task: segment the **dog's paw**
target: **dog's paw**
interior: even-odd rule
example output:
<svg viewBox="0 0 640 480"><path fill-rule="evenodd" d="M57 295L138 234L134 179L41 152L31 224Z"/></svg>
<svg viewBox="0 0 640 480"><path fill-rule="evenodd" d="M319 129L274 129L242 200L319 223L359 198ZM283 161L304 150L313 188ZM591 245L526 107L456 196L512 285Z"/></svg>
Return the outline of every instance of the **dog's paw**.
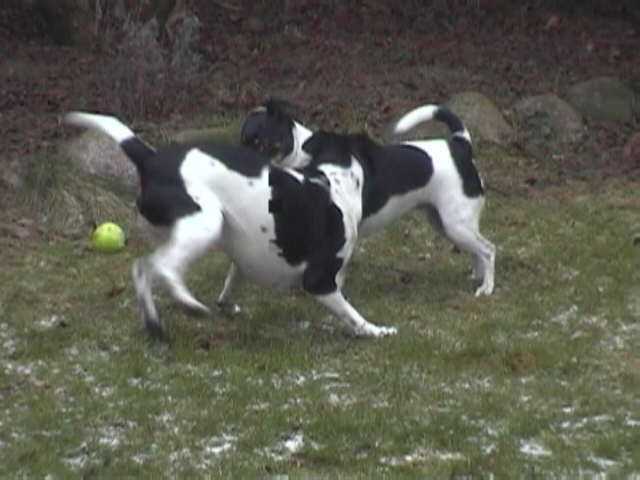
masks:
<svg viewBox="0 0 640 480"><path fill-rule="evenodd" d="M144 324L145 328L151 339L163 342L167 340L165 331L158 319L153 319L148 316L144 318Z"/></svg>
<svg viewBox="0 0 640 480"><path fill-rule="evenodd" d="M363 337L368 337L379 338L393 335L397 334L397 328L395 327L377 326L370 324L359 329L355 332L356 336Z"/></svg>
<svg viewBox="0 0 640 480"><path fill-rule="evenodd" d="M493 293L494 287L492 284L486 284L484 282L476 291L474 296L479 297L483 295L489 296Z"/></svg>
<svg viewBox="0 0 640 480"><path fill-rule="evenodd" d="M236 316L242 313L242 308L238 304L230 302L223 302L217 301L216 305L221 312L226 315L232 316Z"/></svg>

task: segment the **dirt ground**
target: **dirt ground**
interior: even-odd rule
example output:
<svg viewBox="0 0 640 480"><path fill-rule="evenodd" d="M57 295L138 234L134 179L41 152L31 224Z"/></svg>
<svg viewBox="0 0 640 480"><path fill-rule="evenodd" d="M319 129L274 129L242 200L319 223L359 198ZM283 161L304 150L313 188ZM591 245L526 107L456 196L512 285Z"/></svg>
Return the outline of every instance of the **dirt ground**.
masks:
<svg viewBox="0 0 640 480"><path fill-rule="evenodd" d="M640 27L636 18L614 8L607 12L555 10L530 6L537 2L514 2L512 7L491 8L492 2L406 2L402 4L373 0L341 3L305 0L294 2L212 2L201 0L193 3L201 24L199 51L204 71L177 92L165 91L141 113L137 121L187 123L194 115L226 113L241 115L270 95L283 96L300 106L300 116L312 125L335 129L358 123L374 134L380 133L390 119L421 102L439 102L460 91L475 90L490 96L505 112L519 97L552 92L561 95L572 83L603 75L616 76L638 91L640 87ZM116 100L124 94L105 82L105 65L113 52L106 48L75 48L55 46L32 18L26 18L20 10L4 7L0 12L0 162L17 160L51 147L74 132L61 128L60 115L69 109L82 108L119 113ZM639 165L621 165L622 146L639 126L635 125L592 125L590 138L560 166L568 175L583 168L601 175L638 175Z"/></svg>

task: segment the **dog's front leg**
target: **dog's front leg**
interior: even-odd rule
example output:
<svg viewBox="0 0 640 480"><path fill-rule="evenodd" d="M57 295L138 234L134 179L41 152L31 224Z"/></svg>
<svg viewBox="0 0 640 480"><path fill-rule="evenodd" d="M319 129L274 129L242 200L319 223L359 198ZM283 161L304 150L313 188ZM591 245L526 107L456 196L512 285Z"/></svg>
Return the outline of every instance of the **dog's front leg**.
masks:
<svg viewBox="0 0 640 480"><path fill-rule="evenodd" d="M348 301L344 297L340 290L336 290L335 292L323 295L313 295L317 300L331 311L335 315L348 325L355 336L380 337L397 334L397 330L395 327L377 326L366 321Z"/></svg>
<svg viewBox="0 0 640 480"><path fill-rule="evenodd" d="M233 291L237 286L241 279L241 275L240 275L236 264L232 262L225 279L223 289L218 297L216 303L219 308L232 314L240 313L241 309L237 304L230 302L230 297Z"/></svg>

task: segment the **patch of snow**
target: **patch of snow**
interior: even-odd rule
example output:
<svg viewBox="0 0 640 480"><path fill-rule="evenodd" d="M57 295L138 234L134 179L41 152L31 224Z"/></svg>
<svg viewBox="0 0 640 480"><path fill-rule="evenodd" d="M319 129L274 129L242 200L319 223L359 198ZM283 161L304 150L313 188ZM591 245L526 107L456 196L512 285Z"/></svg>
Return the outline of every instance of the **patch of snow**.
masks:
<svg viewBox="0 0 640 480"><path fill-rule="evenodd" d="M303 432L293 432L277 443L274 447L265 449L263 453L269 457L277 461L281 461L286 460L296 453L302 450L305 445L305 440Z"/></svg>
<svg viewBox="0 0 640 480"><path fill-rule="evenodd" d="M567 281L571 281L575 279L581 273L577 270L572 268L565 267L561 273L560 276L562 280Z"/></svg>
<svg viewBox="0 0 640 480"><path fill-rule="evenodd" d="M86 442L83 442L80 446L66 457L63 460L64 463L74 470L78 470L82 469L86 466L90 459L88 446Z"/></svg>
<svg viewBox="0 0 640 480"><path fill-rule="evenodd" d="M637 420L632 418L626 417L624 423L625 426L634 427L640 427L640 420Z"/></svg>
<svg viewBox="0 0 640 480"><path fill-rule="evenodd" d="M44 318L36 322L36 327L40 330L49 330L59 325L64 322L63 318L55 314L47 318Z"/></svg>
<svg viewBox="0 0 640 480"><path fill-rule="evenodd" d="M128 421L125 423L121 423L117 425L107 425L100 428L98 432L98 444L115 449L121 445L123 441L123 437L126 435L127 431L133 429L138 425L133 421Z"/></svg>
<svg viewBox="0 0 640 480"><path fill-rule="evenodd" d="M460 453L456 452L446 452L430 449L420 448L411 453L405 455L390 457L383 457L380 459L380 463L391 466L402 466L425 462L430 460L449 461L457 461L464 460L466 457Z"/></svg>
<svg viewBox="0 0 640 480"><path fill-rule="evenodd" d="M169 454L169 461L172 466L175 467L177 463L185 463L192 464L193 456L190 449L185 447L180 450L174 451Z"/></svg>
<svg viewBox="0 0 640 480"><path fill-rule="evenodd" d="M312 369L311 376L314 381L326 379L330 379L335 380L340 378L340 375L336 372L326 371L328 372L318 372Z"/></svg>
<svg viewBox="0 0 640 480"><path fill-rule="evenodd" d="M520 445L520 452L526 455L536 457L551 456L552 452L543 446L540 442L533 440L521 440Z"/></svg>
<svg viewBox="0 0 640 480"><path fill-rule="evenodd" d="M302 432L297 432L287 437L282 443L283 450L293 454L301 450L304 446L304 436Z"/></svg>
<svg viewBox="0 0 640 480"><path fill-rule="evenodd" d="M564 328L568 327L569 321L575 319L577 315L578 311L578 307L574 304L569 307L568 309L561 312L553 316L550 320L550 322L559 324Z"/></svg>
<svg viewBox="0 0 640 480"><path fill-rule="evenodd" d="M603 470L607 470L612 468L616 466L617 462L606 458L600 457L594 456L596 455L592 455L588 457L588 460L594 463Z"/></svg>
<svg viewBox="0 0 640 480"><path fill-rule="evenodd" d="M0 323L0 339L2 346L2 351L0 351L0 355L4 357L9 357L15 354L17 347L17 342L15 338L15 332L10 328L8 324L3 322L4 323Z"/></svg>
<svg viewBox="0 0 640 480"><path fill-rule="evenodd" d="M356 403L356 399L349 395L341 395L334 392L330 392L327 400L332 406L341 407L352 405Z"/></svg>
<svg viewBox="0 0 640 480"><path fill-rule="evenodd" d="M207 440L204 444L203 449L203 453L209 456L220 456L221 454L234 448L234 444L237 440L237 438L233 436L224 434L220 437L214 437Z"/></svg>
<svg viewBox="0 0 640 480"><path fill-rule="evenodd" d="M268 409L271 405L267 402L260 402L249 406L249 409L253 411L263 411Z"/></svg>
<svg viewBox="0 0 640 480"><path fill-rule="evenodd" d="M201 441L202 451L200 457L201 461L198 467L202 470L208 471L217 460L225 453L233 450L237 441L237 437L229 434L222 434L221 436L213 437Z"/></svg>

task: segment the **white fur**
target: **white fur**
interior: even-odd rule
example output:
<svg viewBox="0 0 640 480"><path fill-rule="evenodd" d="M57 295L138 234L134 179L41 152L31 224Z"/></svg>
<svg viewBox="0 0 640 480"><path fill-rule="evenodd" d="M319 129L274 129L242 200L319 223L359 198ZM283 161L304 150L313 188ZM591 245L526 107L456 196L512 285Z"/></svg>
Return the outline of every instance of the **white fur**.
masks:
<svg viewBox="0 0 640 480"><path fill-rule="evenodd" d="M292 132L293 138L293 149L291 153L281 159L278 163L280 166L290 168L302 168L308 164L311 160L311 158L306 152L302 150L302 146L307 139L313 134L313 132L294 120L294 124Z"/></svg>
<svg viewBox="0 0 640 480"><path fill-rule="evenodd" d="M393 133L397 135L403 134L408 132L420 124L429 121L433 120L438 110L438 105L424 105L414 109L405 114L395 125ZM454 136L461 136L471 143L471 136L466 128L461 132L457 132L452 135Z"/></svg>
<svg viewBox="0 0 640 480"><path fill-rule="evenodd" d="M111 136L117 143L121 143L126 140L136 136L132 130L117 119L113 117L103 115L80 112L70 112L65 117L65 123L80 127L97 129Z"/></svg>

